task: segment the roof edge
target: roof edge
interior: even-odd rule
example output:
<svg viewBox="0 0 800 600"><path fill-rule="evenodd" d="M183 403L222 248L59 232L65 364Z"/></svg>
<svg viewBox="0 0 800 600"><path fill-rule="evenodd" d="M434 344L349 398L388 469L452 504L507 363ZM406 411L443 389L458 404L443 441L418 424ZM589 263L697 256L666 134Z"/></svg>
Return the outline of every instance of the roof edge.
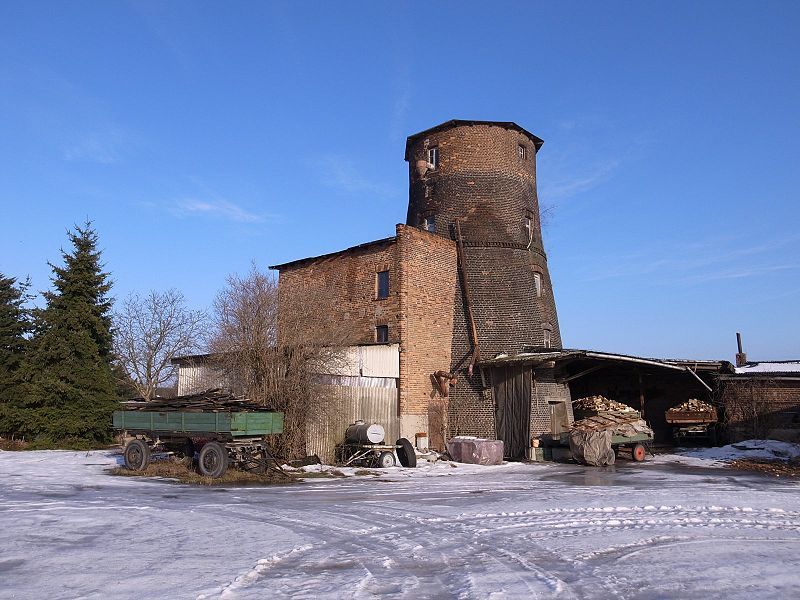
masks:
<svg viewBox="0 0 800 600"><path fill-rule="evenodd" d="M268 268L278 271L305 263L314 261L327 259L350 252L367 248L373 246L397 242L398 236L393 236L360 244L341 250L315 256L302 258L287 262L269 266Z"/></svg>
<svg viewBox="0 0 800 600"><path fill-rule="evenodd" d="M408 136L406 144L405 156L405 160L409 160L409 148L413 141L423 136L454 127L463 126L486 125L503 127L507 129L513 129L527 136L532 141L537 152L545 142L542 139L520 126L514 122L471 120L452 119L430 128Z"/></svg>

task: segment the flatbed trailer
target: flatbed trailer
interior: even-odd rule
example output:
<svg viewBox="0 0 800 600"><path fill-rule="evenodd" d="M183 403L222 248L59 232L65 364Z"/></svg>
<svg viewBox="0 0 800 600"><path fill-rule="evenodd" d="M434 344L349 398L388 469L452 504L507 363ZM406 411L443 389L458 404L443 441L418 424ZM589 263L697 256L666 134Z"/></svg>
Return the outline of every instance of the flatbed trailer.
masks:
<svg viewBox="0 0 800 600"><path fill-rule="evenodd" d="M193 457L198 452L198 469L201 474L215 478L221 477L231 463L246 470L263 472L270 468L281 470L267 444L267 436L283 433L283 413L271 411L220 411L216 412L186 411L152 411L131 410L113 412L113 429L121 432L127 440L124 451L125 466L132 470L144 470L148 466L152 453L162 451Z"/></svg>
<svg viewBox="0 0 800 600"><path fill-rule="evenodd" d="M711 445L715 445L717 441L716 425L718 421L717 409L713 408L709 411L691 410L682 411L670 410L665 411L665 420L672 428L673 439L677 442L682 442L690 440L705 440Z"/></svg>

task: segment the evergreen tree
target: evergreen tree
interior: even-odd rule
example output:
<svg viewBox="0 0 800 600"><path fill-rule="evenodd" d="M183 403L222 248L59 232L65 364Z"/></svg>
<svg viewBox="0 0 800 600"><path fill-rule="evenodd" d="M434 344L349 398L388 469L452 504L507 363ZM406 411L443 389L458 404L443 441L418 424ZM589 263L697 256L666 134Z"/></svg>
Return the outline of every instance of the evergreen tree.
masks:
<svg viewBox="0 0 800 600"><path fill-rule="evenodd" d="M67 233L73 246L71 253L62 250L64 266L51 265L53 290L44 294L46 308L34 310L34 333L28 358L25 362L26 391L21 398L19 429L21 433L51 442L90 443L103 442L109 440L111 415L118 402L115 379L112 371L111 328L110 310L113 302L108 296L112 284L103 270L97 245L97 236L90 223L78 227Z"/></svg>
<svg viewBox="0 0 800 600"><path fill-rule="evenodd" d="M18 392L21 379L20 368L27 341L26 337L30 330L30 316L24 305L29 298L27 291L29 282L17 283L17 280L0 273L0 433L8 433L16 430L11 416L10 403Z"/></svg>

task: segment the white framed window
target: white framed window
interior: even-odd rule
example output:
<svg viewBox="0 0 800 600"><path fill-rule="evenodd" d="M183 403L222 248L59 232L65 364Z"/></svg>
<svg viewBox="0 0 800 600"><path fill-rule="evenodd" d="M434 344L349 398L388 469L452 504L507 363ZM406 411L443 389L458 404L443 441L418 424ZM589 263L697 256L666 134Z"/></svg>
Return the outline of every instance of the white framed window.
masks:
<svg viewBox="0 0 800 600"><path fill-rule="evenodd" d="M544 329L543 332L543 345L546 349L551 347L551 331L548 329Z"/></svg>
<svg viewBox="0 0 800 600"><path fill-rule="evenodd" d="M536 297L542 297L542 278L541 273L536 272L534 275L534 285L535 293Z"/></svg>
<svg viewBox="0 0 800 600"><path fill-rule="evenodd" d="M438 169L439 163L439 151L438 146L434 146L429 148L427 152L428 156L428 162L430 166L429 168L433 170Z"/></svg>
<svg viewBox="0 0 800 600"><path fill-rule="evenodd" d="M520 159L525 160L527 155L527 149L525 145L519 144L518 147L518 155Z"/></svg>

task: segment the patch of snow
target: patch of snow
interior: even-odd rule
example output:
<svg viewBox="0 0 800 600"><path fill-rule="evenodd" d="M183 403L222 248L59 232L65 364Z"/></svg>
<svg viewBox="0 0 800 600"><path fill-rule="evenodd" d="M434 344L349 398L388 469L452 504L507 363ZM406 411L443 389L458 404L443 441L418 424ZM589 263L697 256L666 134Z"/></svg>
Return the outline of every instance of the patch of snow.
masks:
<svg viewBox="0 0 800 600"><path fill-rule="evenodd" d="M197 487L150 479L111 476L105 471L116 465L116 457L107 452L1 452L0 523L5 541L0 556L0 598L318 598L518 598L640 598L690 597L743 599L800 597L800 578L785 560L800 553L800 483L763 477L755 486L751 476L739 478L725 472L665 463L686 457L668 454L663 462L635 464L624 461L606 469L590 469L569 464L510 463L489 467L440 462L413 469L379 469L381 477L313 478L300 485L257 487ZM791 454L797 450L755 440L734 449L739 453L771 452ZM707 465L719 458L692 458Z"/></svg>
<svg viewBox="0 0 800 600"><path fill-rule="evenodd" d="M788 460L800 457L800 444L791 443L773 440L748 440L720 447L689 449L681 450L671 454L656 455L654 463L679 463L698 466L715 467L723 466L732 460L747 459Z"/></svg>

